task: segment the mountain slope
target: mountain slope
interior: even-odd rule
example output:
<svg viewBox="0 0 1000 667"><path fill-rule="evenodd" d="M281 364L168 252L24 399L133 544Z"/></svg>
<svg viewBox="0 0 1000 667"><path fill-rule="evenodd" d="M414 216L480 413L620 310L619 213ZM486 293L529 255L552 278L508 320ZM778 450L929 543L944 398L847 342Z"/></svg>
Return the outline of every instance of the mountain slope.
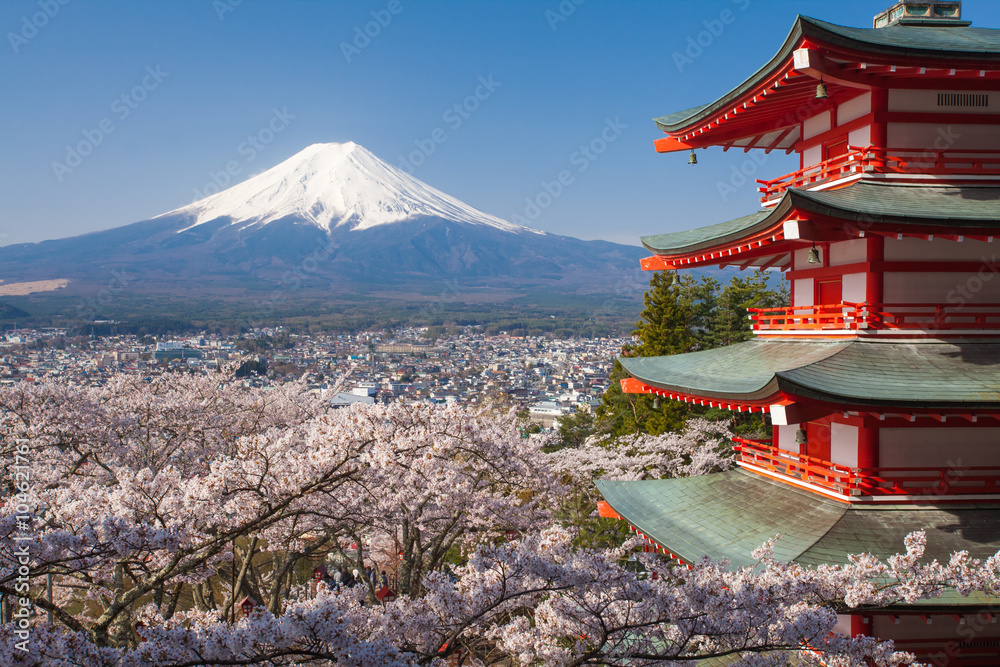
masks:
<svg viewBox="0 0 1000 667"><path fill-rule="evenodd" d="M385 163L359 145L349 144L315 144L272 168L222 192L143 222L76 237L0 248L0 278L7 282L67 278L83 293L115 280L115 272L124 273L133 292L182 292L191 298L211 292L226 294L226 299L267 289L297 290L304 286L337 294L385 291L400 295L437 290L444 281L459 281L463 286L520 291L539 288L573 294L622 293L621 284L645 285L637 260L647 254L642 248L554 235L499 220L443 193Z"/></svg>

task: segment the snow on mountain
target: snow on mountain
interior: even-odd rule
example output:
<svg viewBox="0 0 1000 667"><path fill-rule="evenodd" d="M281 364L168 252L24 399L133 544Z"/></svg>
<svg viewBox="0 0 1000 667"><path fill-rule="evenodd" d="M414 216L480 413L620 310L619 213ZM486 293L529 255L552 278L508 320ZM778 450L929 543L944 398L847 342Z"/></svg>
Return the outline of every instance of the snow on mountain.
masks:
<svg viewBox="0 0 1000 667"><path fill-rule="evenodd" d="M511 223L478 210L430 186L381 160L357 143L315 143L274 167L226 190L157 217L188 215L194 219L183 231L222 217L232 218L231 224L262 224L288 217L309 221L326 231L347 224L352 232L426 216L437 217L452 221L493 227L508 232L545 234L531 228Z"/></svg>

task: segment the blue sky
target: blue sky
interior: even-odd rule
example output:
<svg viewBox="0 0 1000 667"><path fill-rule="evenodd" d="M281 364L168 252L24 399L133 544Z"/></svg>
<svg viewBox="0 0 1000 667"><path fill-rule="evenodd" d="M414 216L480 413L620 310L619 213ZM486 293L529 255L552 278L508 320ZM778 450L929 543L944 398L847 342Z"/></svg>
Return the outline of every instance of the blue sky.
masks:
<svg viewBox="0 0 1000 667"><path fill-rule="evenodd" d="M685 154L656 155L653 117L713 100L741 81L776 52L798 13L865 28L890 0L699 0L640 2L588 0L508 1L379 0L350 2L234 0L119 1L79 0L8 0L0 4L0 76L3 81L0 245L58 238L132 223L187 204L221 184L235 183L272 166L312 143L352 140L435 187L503 219L517 217L549 232L635 244L644 235L712 224L752 212L758 206L753 183L723 198L718 187L748 157L740 151L700 151L698 167L687 166ZM966 0L962 14L979 27L1000 27L1000 3ZM795 169L794 157L771 153L757 176L772 178ZM699 52L689 45L708 29L714 32ZM573 177L560 185L557 176L566 170ZM82 145L83 156L66 151Z"/></svg>

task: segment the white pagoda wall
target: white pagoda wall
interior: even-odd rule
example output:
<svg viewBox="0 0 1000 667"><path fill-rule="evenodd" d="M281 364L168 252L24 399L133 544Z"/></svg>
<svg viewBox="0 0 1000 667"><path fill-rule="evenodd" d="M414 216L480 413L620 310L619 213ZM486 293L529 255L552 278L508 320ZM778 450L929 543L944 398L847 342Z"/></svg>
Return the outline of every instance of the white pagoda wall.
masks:
<svg viewBox="0 0 1000 667"><path fill-rule="evenodd" d="M837 464L853 467L858 467L858 427L834 422L831 426L831 462Z"/></svg>
<svg viewBox="0 0 1000 667"><path fill-rule="evenodd" d="M837 106L835 118L838 127L855 120L871 112L871 93L865 93ZM801 129L802 140L807 140L833 128L834 116L830 111L824 111L803 121ZM852 146L867 147L870 143L870 125L866 125L856 128L848 133L848 144ZM803 150L801 161L803 166L817 164L823 160L821 144Z"/></svg>
<svg viewBox="0 0 1000 667"><path fill-rule="evenodd" d="M989 242L965 239L961 242L937 238L930 240L915 238L891 239L884 240L884 258L886 262L921 262L926 264L922 271L886 272L883 276L883 303L940 304L954 306L966 304L1000 303L1000 241ZM843 266L865 262L867 245L864 238L828 244L827 266ZM845 302L859 303L871 300L867 292L866 274L859 272L842 274L842 297ZM799 278L792 281L794 307L813 305L815 282L813 278ZM974 272L934 272L934 262L969 262L977 268ZM817 267L808 263L808 247L794 251L793 270L804 270Z"/></svg>
<svg viewBox="0 0 1000 667"><path fill-rule="evenodd" d="M965 239L961 242L944 239L925 240L915 238L885 239L884 257L887 262L919 261L928 263L924 272L888 272L884 274L884 301L888 303L935 303L956 305L964 303L1000 303L1000 279L994 279L1000 269L999 258L1000 243ZM949 261L978 263L978 270L974 272L933 272L933 262L945 262Z"/></svg>
<svg viewBox="0 0 1000 667"><path fill-rule="evenodd" d="M994 90L992 95L989 91L946 91L915 89L888 89L887 109L891 112L920 112L941 113L939 112L970 114L991 114L1000 113L1000 98ZM980 107L942 107L937 105L938 92L980 94L989 93L989 105Z"/></svg>
<svg viewBox="0 0 1000 667"><path fill-rule="evenodd" d="M955 469L958 474L963 467L989 466L1000 466L1000 427L960 427L935 426L931 427L896 428L879 428L879 467L937 467Z"/></svg>

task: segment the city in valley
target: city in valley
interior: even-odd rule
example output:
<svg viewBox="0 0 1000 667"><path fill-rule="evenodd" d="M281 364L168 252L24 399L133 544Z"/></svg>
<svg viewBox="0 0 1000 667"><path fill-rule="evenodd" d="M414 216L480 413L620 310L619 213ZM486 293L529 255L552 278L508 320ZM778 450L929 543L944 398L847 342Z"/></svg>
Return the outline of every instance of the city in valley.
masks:
<svg viewBox="0 0 1000 667"><path fill-rule="evenodd" d="M546 429L558 425L558 418L580 409L587 412L600 403L614 359L629 339L530 337L476 333L476 327L454 327L439 334L425 327L349 334L296 334L280 327L259 329L236 337L205 334L184 337L86 336L67 337L66 329L10 329L0 341L0 385L56 379L86 386L99 386L115 373L130 373L148 377L170 373L201 374L228 367L242 368L237 380L249 387L266 387L299 379L335 407L392 402L473 405L499 401L527 412L531 421Z"/></svg>

